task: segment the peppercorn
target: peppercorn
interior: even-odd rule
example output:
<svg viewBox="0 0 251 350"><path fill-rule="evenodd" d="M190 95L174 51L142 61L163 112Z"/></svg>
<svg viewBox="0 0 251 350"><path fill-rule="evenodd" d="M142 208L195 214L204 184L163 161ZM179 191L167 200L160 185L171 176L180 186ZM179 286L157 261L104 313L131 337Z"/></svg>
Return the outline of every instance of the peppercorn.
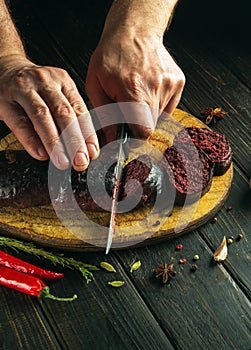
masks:
<svg viewBox="0 0 251 350"><path fill-rule="evenodd" d="M239 233L237 237L237 240L241 240L243 238L243 234L241 233Z"/></svg>
<svg viewBox="0 0 251 350"><path fill-rule="evenodd" d="M183 246L182 244L178 244L177 246L176 244L176 250L182 250Z"/></svg>
<svg viewBox="0 0 251 350"><path fill-rule="evenodd" d="M195 264L192 264L191 267L191 269L193 272L197 270L198 268L199 267Z"/></svg>
<svg viewBox="0 0 251 350"><path fill-rule="evenodd" d="M216 223L218 219L216 218L218 217L214 217L212 220L213 223Z"/></svg>
<svg viewBox="0 0 251 350"><path fill-rule="evenodd" d="M200 258L198 254L196 254L195 256L194 254L193 260L197 261L198 259L199 261L199 257Z"/></svg>
<svg viewBox="0 0 251 350"><path fill-rule="evenodd" d="M226 211L228 212L232 210L232 206L230 204L228 207L227 205Z"/></svg>
<svg viewBox="0 0 251 350"><path fill-rule="evenodd" d="M233 239L229 237L227 241L228 245L229 245L233 243Z"/></svg>

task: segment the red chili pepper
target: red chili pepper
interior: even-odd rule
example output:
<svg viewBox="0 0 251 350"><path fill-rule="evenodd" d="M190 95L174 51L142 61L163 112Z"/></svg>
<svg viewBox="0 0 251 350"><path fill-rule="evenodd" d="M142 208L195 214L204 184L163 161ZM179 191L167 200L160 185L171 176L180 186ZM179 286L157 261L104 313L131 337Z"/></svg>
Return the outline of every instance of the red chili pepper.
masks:
<svg viewBox="0 0 251 350"><path fill-rule="evenodd" d="M59 279L64 277L64 273L58 273L47 270L45 270L33 265L26 262L0 250L0 265L3 266L13 269L17 271L33 275L42 278L40 279L51 280Z"/></svg>
<svg viewBox="0 0 251 350"><path fill-rule="evenodd" d="M0 285L2 285L26 294L34 296L41 298L48 298L59 301L71 301L76 299L78 295L75 295L71 298L59 298L50 294L49 287L41 280L37 277L24 273L5 267L0 267Z"/></svg>

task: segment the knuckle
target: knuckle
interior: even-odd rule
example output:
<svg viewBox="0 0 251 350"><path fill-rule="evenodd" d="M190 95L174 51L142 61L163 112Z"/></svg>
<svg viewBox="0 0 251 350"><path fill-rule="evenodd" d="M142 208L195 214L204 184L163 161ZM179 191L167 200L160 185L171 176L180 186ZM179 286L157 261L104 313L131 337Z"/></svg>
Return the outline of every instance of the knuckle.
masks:
<svg viewBox="0 0 251 350"><path fill-rule="evenodd" d="M171 73L167 72L163 75L163 79L165 86L170 86L175 82L176 78L177 77L173 74L169 74Z"/></svg>
<svg viewBox="0 0 251 350"><path fill-rule="evenodd" d="M31 117L36 119L38 118L42 118L48 115L49 113L49 108L47 106L43 105L36 105L38 106L34 106L31 113Z"/></svg>
<svg viewBox="0 0 251 350"><path fill-rule="evenodd" d="M43 81L47 80L47 73L45 69L40 67L35 67L34 70L34 72L36 76L39 80L43 82Z"/></svg>
<svg viewBox="0 0 251 350"><path fill-rule="evenodd" d="M128 76L121 77L121 78L123 82L124 80L125 86L127 86L127 91L130 96L134 99L140 99L145 90L145 87L141 77L136 71L132 71Z"/></svg>
<svg viewBox="0 0 251 350"><path fill-rule="evenodd" d="M54 115L61 116L66 116L66 117L73 114L71 113L73 112L71 106L66 104L59 104L61 105L57 105L52 108L52 112Z"/></svg>
<svg viewBox="0 0 251 350"><path fill-rule="evenodd" d="M186 78L183 72L181 70L179 77L179 85L182 89L184 87L186 82Z"/></svg>
<svg viewBox="0 0 251 350"><path fill-rule="evenodd" d="M55 72L56 72L64 79L69 79L70 77L67 71L61 68L55 68Z"/></svg>
<svg viewBox="0 0 251 350"><path fill-rule="evenodd" d="M157 91L163 86L163 74L159 74L161 73L157 74L154 74L149 82L149 85L152 90Z"/></svg>
<svg viewBox="0 0 251 350"><path fill-rule="evenodd" d="M85 113L87 109L86 108L85 104L84 103L80 101L75 101L77 102L73 102L72 105L72 106L74 110L77 115L83 113Z"/></svg>
<svg viewBox="0 0 251 350"><path fill-rule="evenodd" d="M25 72L20 72L12 78L12 82L14 85L15 86L19 89L25 87L27 78L26 74L23 73Z"/></svg>

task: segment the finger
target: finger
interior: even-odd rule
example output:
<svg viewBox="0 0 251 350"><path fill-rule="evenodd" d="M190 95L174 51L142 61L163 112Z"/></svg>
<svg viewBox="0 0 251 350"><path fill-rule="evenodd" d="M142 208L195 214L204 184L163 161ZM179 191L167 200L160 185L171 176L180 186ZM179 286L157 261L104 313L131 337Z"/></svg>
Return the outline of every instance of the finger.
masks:
<svg viewBox="0 0 251 350"><path fill-rule="evenodd" d="M164 111L170 115L172 114L179 103L181 98L182 94L185 84L185 78L184 74L180 71L179 77L176 81L176 83L173 87L172 91L169 91L168 95L167 93L167 99L163 105L165 106ZM168 88L165 90L168 91Z"/></svg>
<svg viewBox="0 0 251 350"><path fill-rule="evenodd" d="M153 118L153 114L151 109L148 104L144 103L134 102L127 102L125 103L119 103L119 107L122 112L125 119L130 129L130 135L135 138L142 139L146 139L153 133L155 126L155 122Z"/></svg>
<svg viewBox="0 0 251 350"><path fill-rule="evenodd" d="M61 139L62 139L72 164L75 170L79 171L83 171L88 167L89 163L89 154L85 140L76 115L70 103L64 94L58 89L54 89L50 90L45 89L40 92L41 96L48 106L58 129L61 133Z"/></svg>
<svg viewBox="0 0 251 350"><path fill-rule="evenodd" d="M89 82L86 86L86 90L89 98L95 110L100 126L103 130L105 138L105 143L109 143L116 140L117 132L117 127L118 123L117 114L120 112L117 110L115 111L116 107L111 103L115 102L109 98L100 84L100 83L97 79L93 82Z"/></svg>
<svg viewBox="0 0 251 350"><path fill-rule="evenodd" d="M80 128L81 131L84 137L85 141L88 151L90 159L95 159L99 156L99 152L100 152L98 139L93 124L91 116L89 112L87 112L78 116L78 121Z"/></svg>
<svg viewBox="0 0 251 350"><path fill-rule="evenodd" d="M33 157L39 160L46 160L49 156L42 143L32 124L22 108L18 106L12 107L8 105L6 107L2 105L1 108L1 114L3 114L5 123L11 130L15 135L19 141L24 147L29 154Z"/></svg>
<svg viewBox="0 0 251 350"><path fill-rule="evenodd" d="M179 103L180 100L182 95L182 92L178 93L177 93L173 96L172 97L169 101L165 108L164 107L164 112L165 112L170 115L172 115L172 114Z"/></svg>
<svg viewBox="0 0 251 350"><path fill-rule="evenodd" d="M32 90L23 94L21 93L17 96L16 100L19 104L24 110L26 114L29 118L35 130L39 136L47 152L50 156L53 163L60 169L65 169L69 167L70 163L68 158L65 152L63 144L60 140L58 131L52 116L49 108L44 101L38 94L36 91ZM57 152L52 152L56 145Z"/></svg>
<svg viewBox="0 0 251 350"><path fill-rule="evenodd" d="M88 151L90 159L96 159L99 154L99 145L98 140L93 123L92 118L82 98L78 92L76 86L72 81L67 87L65 86L62 87L62 92L65 96L71 105L75 113L78 118L79 125L85 141Z"/></svg>

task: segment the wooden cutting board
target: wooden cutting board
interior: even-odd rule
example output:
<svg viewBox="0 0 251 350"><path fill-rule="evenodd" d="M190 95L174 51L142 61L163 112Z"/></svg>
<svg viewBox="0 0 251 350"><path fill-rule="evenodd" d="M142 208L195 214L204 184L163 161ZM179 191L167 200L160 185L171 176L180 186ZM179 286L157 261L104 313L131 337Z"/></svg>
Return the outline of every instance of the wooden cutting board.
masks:
<svg viewBox="0 0 251 350"><path fill-rule="evenodd" d="M193 204L182 207L176 206L172 208L171 216L169 205L165 208L151 210L147 208L140 209L130 213L120 214L116 222L118 228L113 240L112 248L124 248L148 244L165 240L188 232L202 225L212 218L221 208L225 202L229 193L233 177L233 164L223 176L214 176L210 191L199 200ZM109 213L84 213L84 217L80 217L72 211L64 223L69 228L66 228L58 218L52 206L48 205L19 210L11 208L0 208L0 233L9 236L33 242L48 247L66 250L87 251L103 250L105 245L108 231L106 226L109 222ZM160 119L156 129L148 143L161 152L172 144L175 133L183 127L193 126L208 127L199 120L182 110L176 109L171 119ZM18 150L23 148L11 133L0 141L0 150Z"/></svg>

